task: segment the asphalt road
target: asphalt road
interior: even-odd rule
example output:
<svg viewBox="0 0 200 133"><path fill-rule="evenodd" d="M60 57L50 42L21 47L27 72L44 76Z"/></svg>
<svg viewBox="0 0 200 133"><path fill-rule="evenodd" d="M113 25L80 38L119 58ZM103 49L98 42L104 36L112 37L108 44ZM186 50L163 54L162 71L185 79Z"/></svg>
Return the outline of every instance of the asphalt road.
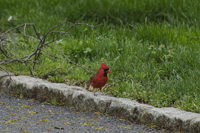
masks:
<svg viewBox="0 0 200 133"><path fill-rule="evenodd" d="M9 95L4 93L0 93L0 132L11 133L23 133L27 132L38 133L80 133L94 133L98 132L119 133L162 133L162 131L158 129L136 124L116 118L111 116L107 116L99 113L94 113L82 111L67 107L51 105L46 103L42 103L38 101L24 98L20 99L19 97L13 97ZM169 133L168 131L164 133Z"/></svg>

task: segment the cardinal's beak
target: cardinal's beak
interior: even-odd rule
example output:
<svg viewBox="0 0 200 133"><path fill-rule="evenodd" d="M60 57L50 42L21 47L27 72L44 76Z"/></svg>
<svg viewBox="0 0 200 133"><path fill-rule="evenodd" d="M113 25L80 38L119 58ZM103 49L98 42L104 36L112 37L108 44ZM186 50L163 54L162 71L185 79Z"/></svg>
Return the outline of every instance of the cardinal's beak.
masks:
<svg viewBox="0 0 200 133"><path fill-rule="evenodd" d="M109 70L105 72L110 73L112 72Z"/></svg>

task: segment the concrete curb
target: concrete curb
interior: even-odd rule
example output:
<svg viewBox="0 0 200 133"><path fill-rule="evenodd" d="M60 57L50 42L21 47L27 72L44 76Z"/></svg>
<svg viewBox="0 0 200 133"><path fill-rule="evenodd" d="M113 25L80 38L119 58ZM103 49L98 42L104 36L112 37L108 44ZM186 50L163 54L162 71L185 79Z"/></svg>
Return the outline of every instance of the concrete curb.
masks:
<svg viewBox="0 0 200 133"><path fill-rule="evenodd" d="M149 105L141 104L135 101L129 99L110 97L112 96L101 95L101 93L95 93L98 95L94 97L93 93L86 90L80 87L74 86L69 86L65 84L61 83L52 83L45 80L40 79L27 76L14 76L14 74L10 73L11 79L6 72L0 71L0 91L7 93L17 93L21 94L22 93L24 97L31 98L35 98L42 101L49 100L53 97L58 101L63 101L68 106L72 106L79 109L83 109L89 111L97 112L106 113L110 115L118 117L122 117L129 121L136 122L141 124L145 124L157 126L161 128L164 128L170 131L176 132L191 133L200 133L200 114L196 113L188 112L177 109L172 107L168 108L157 108Z"/></svg>

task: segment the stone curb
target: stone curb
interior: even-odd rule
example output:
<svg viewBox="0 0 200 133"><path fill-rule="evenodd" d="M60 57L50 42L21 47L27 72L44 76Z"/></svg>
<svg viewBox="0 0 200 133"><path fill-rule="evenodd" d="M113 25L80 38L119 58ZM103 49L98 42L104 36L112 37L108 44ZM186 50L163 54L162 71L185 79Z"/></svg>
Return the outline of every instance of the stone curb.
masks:
<svg viewBox="0 0 200 133"><path fill-rule="evenodd" d="M16 93L23 94L24 97L30 98L34 98L42 101L51 100L51 98L56 98L56 101L65 102L65 106L72 106L76 108L95 112L106 113L110 115L118 117L122 117L132 122L136 122L141 124L158 126L158 127L167 129L167 130L175 132L192 133L200 133L200 114L196 113L188 112L180 110L179 109L170 107L166 108L158 108L148 105L139 103L133 100L128 99L124 98L117 98L105 95L101 95L101 92L96 92L97 96L94 96L93 93L86 90L80 87L74 86L69 86L65 84L61 83L52 83L45 80L40 79L27 76L16 76L12 73L10 73L10 78L6 72L0 71L0 91L7 93Z"/></svg>

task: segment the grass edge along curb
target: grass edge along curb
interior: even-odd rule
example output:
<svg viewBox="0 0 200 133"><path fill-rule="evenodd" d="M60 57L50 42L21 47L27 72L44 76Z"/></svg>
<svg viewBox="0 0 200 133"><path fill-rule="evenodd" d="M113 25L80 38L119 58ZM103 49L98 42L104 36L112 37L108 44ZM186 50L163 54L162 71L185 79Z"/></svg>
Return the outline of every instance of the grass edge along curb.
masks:
<svg viewBox="0 0 200 133"><path fill-rule="evenodd" d="M64 101L66 106L72 106L78 109L80 109L95 112L106 113L113 116L117 117L121 117L132 122L136 122L141 124L158 126L158 127L167 129L167 130L175 132L184 132L182 133L191 132L196 133L200 131L200 114L196 113L188 112L177 109L172 107L166 108L157 108L150 105L142 104L132 100L124 98L117 98L109 96L103 95L102 96L100 92L96 93L98 95L94 97L93 93L86 90L80 87L74 86L69 86L65 84L61 83L52 83L45 80L40 79L27 76L15 76L11 73L11 77L7 76L8 74L6 72L0 71L0 91L7 93L11 93L18 92L19 88L24 97L30 98L34 98L41 101L50 100L53 95L59 103L59 101Z"/></svg>

